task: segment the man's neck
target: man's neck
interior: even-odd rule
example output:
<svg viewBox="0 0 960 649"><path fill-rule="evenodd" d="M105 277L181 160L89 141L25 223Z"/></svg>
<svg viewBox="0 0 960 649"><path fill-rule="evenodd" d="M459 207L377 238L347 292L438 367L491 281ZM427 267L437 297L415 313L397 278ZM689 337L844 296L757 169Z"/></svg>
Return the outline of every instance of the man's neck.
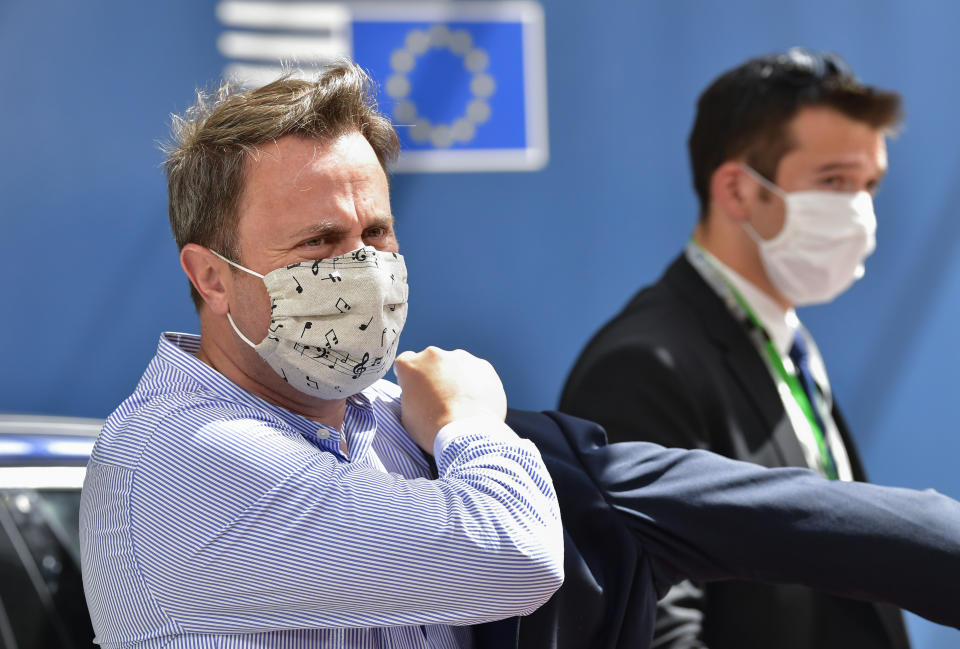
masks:
<svg viewBox="0 0 960 649"><path fill-rule="evenodd" d="M239 349L231 343L246 344L241 341L231 340L228 336L236 337L233 331L209 322L207 318L201 317L201 342L197 358L217 371L238 386L269 402L338 430L344 420L346 399L330 400L314 398L304 395L284 381L251 349Z"/></svg>
<svg viewBox="0 0 960 649"><path fill-rule="evenodd" d="M780 306L786 311L793 308L793 304L777 290L770 280L764 268L756 243L741 229L728 229L724 231L709 226L709 219L702 219L694 230L693 237L698 245L739 275Z"/></svg>

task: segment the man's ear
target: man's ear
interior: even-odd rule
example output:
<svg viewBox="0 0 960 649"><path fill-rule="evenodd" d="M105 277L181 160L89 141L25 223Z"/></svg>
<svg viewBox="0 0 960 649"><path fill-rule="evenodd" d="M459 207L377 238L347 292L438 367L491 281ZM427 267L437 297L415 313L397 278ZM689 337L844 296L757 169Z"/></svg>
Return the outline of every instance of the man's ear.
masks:
<svg viewBox="0 0 960 649"><path fill-rule="evenodd" d="M751 179L738 161L726 161L712 173L710 187L712 203L718 207L721 212L734 221L746 221L750 216L753 204L756 199L756 181Z"/></svg>
<svg viewBox="0 0 960 649"><path fill-rule="evenodd" d="M207 306L214 314L225 315L229 309L227 286L232 286L231 270L228 264L215 256L209 249L194 243L189 243L182 248L180 254L180 262L183 269L192 284L199 293Z"/></svg>

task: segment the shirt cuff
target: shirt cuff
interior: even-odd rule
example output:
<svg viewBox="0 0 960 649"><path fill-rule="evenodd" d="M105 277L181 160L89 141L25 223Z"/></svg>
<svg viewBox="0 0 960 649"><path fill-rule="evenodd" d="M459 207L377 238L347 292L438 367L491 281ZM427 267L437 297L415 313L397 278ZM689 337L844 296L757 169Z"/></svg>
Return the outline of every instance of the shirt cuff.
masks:
<svg viewBox="0 0 960 649"><path fill-rule="evenodd" d="M433 449L435 458L438 458L453 440L464 435L474 434L509 442L516 442L519 438L514 431L501 420L494 417L477 416L453 421L442 427L436 436Z"/></svg>

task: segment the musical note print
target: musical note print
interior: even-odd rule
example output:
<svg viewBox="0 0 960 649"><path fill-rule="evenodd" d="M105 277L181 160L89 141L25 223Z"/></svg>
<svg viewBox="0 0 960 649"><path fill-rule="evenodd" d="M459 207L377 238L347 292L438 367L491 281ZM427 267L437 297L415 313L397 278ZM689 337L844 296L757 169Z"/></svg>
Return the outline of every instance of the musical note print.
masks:
<svg viewBox="0 0 960 649"><path fill-rule="evenodd" d="M310 267L315 276L324 273L329 273L335 276L340 276L336 269L341 268L380 267L375 252L371 251L358 250L348 255L317 260L313 262ZM329 276L322 279L330 279ZM336 279L332 281L340 281Z"/></svg>
<svg viewBox="0 0 960 649"><path fill-rule="evenodd" d="M327 277L321 278L321 281L329 280L335 283L342 281L342 275L338 272L334 272L332 273L328 273Z"/></svg>
<svg viewBox="0 0 960 649"><path fill-rule="evenodd" d="M385 336L388 330L387 328L384 328L381 335L381 341L380 345L381 347L385 344L384 343Z"/></svg>
<svg viewBox="0 0 960 649"><path fill-rule="evenodd" d="M298 262L285 266L285 269L289 270L295 268L296 268L301 266L301 262Z"/></svg>
<svg viewBox="0 0 960 649"><path fill-rule="evenodd" d="M349 353L342 353L337 351L331 347L330 340L335 344L338 342L332 328L328 333L329 339L326 347L322 346L311 347L310 345L303 345L299 343L294 343L293 348L303 356L314 350L315 353L309 353L309 358L316 361L329 369L332 369L342 374L348 374L352 375L353 369L356 363L351 361Z"/></svg>
<svg viewBox="0 0 960 649"><path fill-rule="evenodd" d="M275 327L271 327L270 326L269 331L275 333L279 330L278 329L283 327L283 323L278 323ZM272 320L271 320L272 325L276 321Z"/></svg>
<svg viewBox="0 0 960 649"><path fill-rule="evenodd" d="M293 277L294 280L297 286L295 291L299 294L303 294L303 288L302 286L296 278L297 277Z"/></svg>
<svg viewBox="0 0 960 649"><path fill-rule="evenodd" d="M282 367L280 369L282 377L285 382L289 383L289 382Z"/></svg>
<svg viewBox="0 0 960 649"><path fill-rule="evenodd" d="M342 313L350 310L351 306L341 297L337 301L335 307Z"/></svg>
<svg viewBox="0 0 960 649"><path fill-rule="evenodd" d="M326 348L331 348L331 337L333 345L339 344L339 341L334 330L332 328L325 334L326 344Z"/></svg>
<svg viewBox="0 0 960 649"><path fill-rule="evenodd" d="M305 379L308 384L312 384L311 387L316 390L319 390L319 386L317 381L315 380L310 379L310 377L306 375Z"/></svg>
<svg viewBox="0 0 960 649"><path fill-rule="evenodd" d="M329 359L331 355L330 349L325 347L317 347L318 354L312 358L316 360L325 359ZM336 359L334 358L331 364L325 366L331 369L335 367L336 363Z"/></svg>
<svg viewBox="0 0 960 649"><path fill-rule="evenodd" d="M341 352L334 348L329 348L322 346L313 347L294 343L294 350L299 352L301 356L306 356L320 365L339 374L357 379L369 370L376 370L382 366L385 356L377 356L372 361L369 353L365 352L358 362L349 352ZM285 380L287 376L283 375Z"/></svg>
<svg viewBox="0 0 960 649"><path fill-rule="evenodd" d="M366 370L366 364L369 359L369 353L365 352L363 356L361 361L356 364L353 368L353 378L356 379L363 374Z"/></svg>
<svg viewBox="0 0 960 649"><path fill-rule="evenodd" d="M370 316L370 318L367 323L360 324L357 328L361 331L365 331L371 323L374 316Z"/></svg>

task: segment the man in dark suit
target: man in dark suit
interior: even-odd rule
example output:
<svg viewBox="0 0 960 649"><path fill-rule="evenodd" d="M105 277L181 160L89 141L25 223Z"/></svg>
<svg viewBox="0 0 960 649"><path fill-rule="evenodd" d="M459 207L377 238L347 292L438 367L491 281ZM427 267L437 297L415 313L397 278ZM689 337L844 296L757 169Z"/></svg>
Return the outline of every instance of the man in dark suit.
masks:
<svg viewBox="0 0 960 649"><path fill-rule="evenodd" d="M876 222L871 198L886 170L885 136L900 120L900 96L862 85L839 57L795 49L783 54L754 59L718 77L702 94L689 144L695 186L701 205L700 220L687 247L656 284L643 290L593 338L576 362L562 395L560 410L603 424L612 441L647 440L673 447L704 449L770 467L808 467L835 481L866 479L844 420L834 404L825 367L813 341L798 319L793 307L830 301L863 274L863 260L873 251ZM797 649L906 648L909 644L899 611L798 587L728 581L716 583L685 582L672 589L658 606L655 646L675 648ZM811 551L801 546L792 549L800 557Z"/></svg>

